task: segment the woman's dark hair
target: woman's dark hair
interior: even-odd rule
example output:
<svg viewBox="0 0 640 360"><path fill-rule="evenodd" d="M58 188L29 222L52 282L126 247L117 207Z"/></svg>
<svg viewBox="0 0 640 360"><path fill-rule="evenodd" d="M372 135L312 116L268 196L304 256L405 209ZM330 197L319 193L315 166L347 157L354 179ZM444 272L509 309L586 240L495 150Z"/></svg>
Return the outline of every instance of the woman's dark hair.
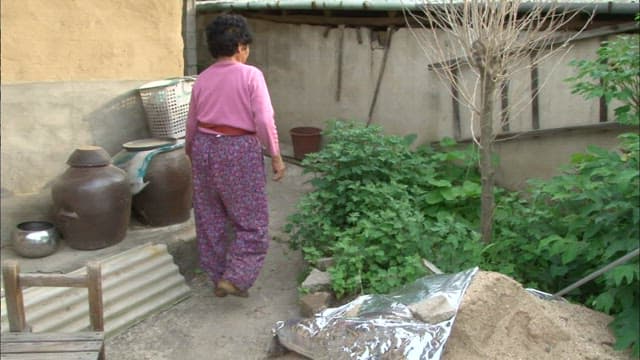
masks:
<svg viewBox="0 0 640 360"><path fill-rule="evenodd" d="M252 35L246 19L239 15L225 14L216 17L206 28L206 33L208 49L211 55L215 58L223 56L232 56L236 53L238 45L246 45L252 43Z"/></svg>

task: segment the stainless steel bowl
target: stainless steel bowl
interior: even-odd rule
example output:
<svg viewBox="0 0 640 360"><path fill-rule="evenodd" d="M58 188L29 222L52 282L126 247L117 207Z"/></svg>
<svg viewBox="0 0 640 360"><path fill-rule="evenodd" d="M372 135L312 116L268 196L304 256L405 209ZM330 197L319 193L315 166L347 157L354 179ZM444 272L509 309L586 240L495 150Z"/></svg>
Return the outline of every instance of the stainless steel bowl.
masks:
<svg viewBox="0 0 640 360"><path fill-rule="evenodd" d="M12 234L12 243L14 251L24 257L34 258L47 256L56 251L59 240L59 234L52 223L44 221L27 221L17 225Z"/></svg>

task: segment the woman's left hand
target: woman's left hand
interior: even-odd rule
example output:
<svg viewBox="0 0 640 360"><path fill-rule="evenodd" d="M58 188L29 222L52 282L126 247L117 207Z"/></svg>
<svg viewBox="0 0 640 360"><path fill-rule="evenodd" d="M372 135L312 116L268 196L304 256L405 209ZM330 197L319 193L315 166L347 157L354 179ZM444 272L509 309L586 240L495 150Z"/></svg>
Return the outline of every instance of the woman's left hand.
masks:
<svg viewBox="0 0 640 360"><path fill-rule="evenodd" d="M274 174L272 178L274 181L278 181L282 179L284 177L286 168L283 160L281 156L277 155L272 157L272 167Z"/></svg>

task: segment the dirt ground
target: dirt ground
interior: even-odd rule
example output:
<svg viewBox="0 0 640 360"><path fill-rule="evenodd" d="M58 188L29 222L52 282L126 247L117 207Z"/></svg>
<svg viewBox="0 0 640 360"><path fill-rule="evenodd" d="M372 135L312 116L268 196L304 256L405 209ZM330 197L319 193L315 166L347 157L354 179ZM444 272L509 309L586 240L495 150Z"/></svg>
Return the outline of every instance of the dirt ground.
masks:
<svg viewBox="0 0 640 360"><path fill-rule="evenodd" d="M309 178L302 175L302 168L288 163L287 175L281 182L275 183L269 178L268 187L270 214L270 234L273 239L262 271L254 287L250 289L250 297L246 299L229 296L224 298L214 297L211 285L206 275L200 273L189 283L194 292L190 297L165 311L143 320L120 334L108 340L106 344L107 359L130 360L147 360L250 359L262 359L266 357L271 337L271 330L277 321L285 320L299 316L298 295L298 277L303 265L300 253L289 249L283 242L282 227L286 222L286 217L293 212L300 196L311 187L304 182ZM303 358L292 354L279 359L299 359ZM264 162L270 170L269 162Z"/></svg>
<svg viewBox="0 0 640 360"><path fill-rule="evenodd" d="M265 359L271 337L271 330L276 322L299 316L299 308L297 304L297 276L302 263L298 253L288 251L285 245L273 242L265 266L256 284L250 291L250 298L244 299L230 296L223 298L214 297L207 275L200 274L189 283L194 293L187 299L166 311L155 315L137 324L121 334L107 341L106 349L108 358L123 360L224 359ZM279 359L304 359L292 354Z"/></svg>

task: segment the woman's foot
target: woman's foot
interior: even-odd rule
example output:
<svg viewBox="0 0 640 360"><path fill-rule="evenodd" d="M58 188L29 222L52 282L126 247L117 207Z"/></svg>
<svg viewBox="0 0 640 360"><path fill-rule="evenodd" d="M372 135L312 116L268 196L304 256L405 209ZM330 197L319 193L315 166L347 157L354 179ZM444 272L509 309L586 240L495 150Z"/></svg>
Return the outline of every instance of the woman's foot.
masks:
<svg viewBox="0 0 640 360"><path fill-rule="evenodd" d="M216 286L214 290L214 295L217 297L225 297L229 294L226 291L218 286Z"/></svg>
<svg viewBox="0 0 640 360"><path fill-rule="evenodd" d="M229 281L223 279L219 281L217 285L216 292L219 290L225 293L225 297L227 294L231 295L245 298L249 297L248 291L246 290L241 290L239 289ZM217 292L216 295L217 297Z"/></svg>

